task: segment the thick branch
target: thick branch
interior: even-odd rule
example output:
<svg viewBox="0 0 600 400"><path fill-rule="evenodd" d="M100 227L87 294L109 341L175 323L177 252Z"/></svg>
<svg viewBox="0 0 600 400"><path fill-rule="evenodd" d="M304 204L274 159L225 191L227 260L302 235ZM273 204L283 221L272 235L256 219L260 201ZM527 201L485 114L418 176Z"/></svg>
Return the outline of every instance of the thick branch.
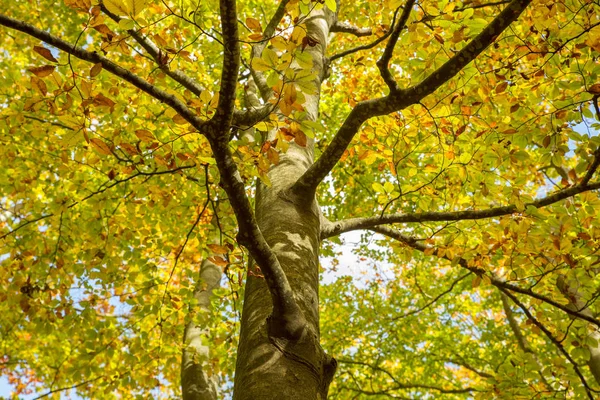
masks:
<svg viewBox="0 0 600 400"><path fill-rule="evenodd" d="M221 27L222 31L223 51L223 66L222 66L218 105L214 116L211 120L211 124L216 127L219 135L223 135L228 137L227 132L218 132L220 127L227 126L227 130L231 123L234 111L237 83L240 64L240 57L239 38L236 5L236 0L220 0Z"/></svg>
<svg viewBox="0 0 600 400"><path fill-rule="evenodd" d="M353 35L359 37L371 36L373 34L373 30L370 28L361 28L357 27L345 22L336 21L330 28L330 32L348 33Z"/></svg>
<svg viewBox="0 0 600 400"><path fill-rule="evenodd" d="M398 86L389 70L389 63L393 54L394 49L397 43L400 34L405 27L415 2L414 0L407 0L400 18L394 27L391 36L381 57L376 63L381 75L391 92L395 92L399 90Z"/></svg>
<svg viewBox="0 0 600 400"><path fill-rule="evenodd" d="M444 222L449 221L476 220L503 216L521 212L514 204L509 206L496 207L484 210L476 210L449 212L432 212L401 214L387 214L377 217L354 218L331 223L324 226L322 231L321 238L323 239L354 230L369 229L380 225L394 223ZM600 182L596 182L591 184L583 183L560 191L554 194L526 204L525 207L532 206L536 208L542 208L568 198L587 191L600 189Z"/></svg>
<svg viewBox="0 0 600 400"><path fill-rule="evenodd" d="M96 52L87 51L80 47L76 46L37 28L25 22L0 14L0 24L9 28L17 30L36 38L78 58L95 64L100 63L105 70L132 84L146 93L158 100L170 106L184 118L194 127L199 130L207 123L201 119L181 101L175 96L168 93L120 66Z"/></svg>
<svg viewBox="0 0 600 400"><path fill-rule="evenodd" d="M363 123L371 118L401 110L422 100L456 75L463 68L472 61L496 39L511 23L515 21L532 0L513 0L486 28L454 56L420 83L408 89L396 91L387 96L358 103L348 116L323 154L299 179L292 189L301 192L311 191L315 192L318 185L327 175L339 161L344 152Z"/></svg>
<svg viewBox="0 0 600 400"><path fill-rule="evenodd" d="M180 70L172 70L165 64L160 61L161 56L160 51L156 45L137 31L133 29L127 30L127 31L131 37L139 43L154 60L163 72L177 82L194 94L199 96L203 90L201 86L190 77ZM112 13L102 4L100 6L102 11L114 21L118 23L121 19L120 17Z"/></svg>
<svg viewBox="0 0 600 400"><path fill-rule="evenodd" d="M237 19L235 0L220 0L223 41L225 47L219 104L215 116L210 122L209 141L220 175L220 184L227 194L238 223L239 230L237 238L240 244L247 248L253 258L259 266L269 288L273 305L273 311L270 321L270 334L296 340L306 325L306 321L295 300L288 280L275 254L270 248L258 226L252 207L246 193L246 187L234 162L229 144L229 130L231 126L239 65L239 40L237 28Z"/></svg>
<svg viewBox="0 0 600 400"><path fill-rule="evenodd" d="M416 101L411 104L419 101L426 96L432 93L445 83L452 78L486 49L489 45L495 41L498 37L511 23L515 21L530 3L532 0L513 0L496 18L462 49L439 68L426 78L420 83L404 92L400 93L399 97L417 97Z"/></svg>

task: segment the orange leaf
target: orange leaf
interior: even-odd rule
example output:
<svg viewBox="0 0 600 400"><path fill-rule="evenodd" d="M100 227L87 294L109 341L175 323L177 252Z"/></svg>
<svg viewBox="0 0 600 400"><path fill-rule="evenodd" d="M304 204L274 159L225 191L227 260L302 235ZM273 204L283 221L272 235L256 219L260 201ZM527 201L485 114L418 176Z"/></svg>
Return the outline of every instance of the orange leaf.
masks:
<svg viewBox="0 0 600 400"><path fill-rule="evenodd" d="M33 50L40 55L48 60L52 62L58 62L58 61L52 54L50 50L44 47L40 46L34 46Z"/></svg>
<svg viewBox="0 0 600 400"><path fill-rule="evenodd" d="M246 24L248 27L250 29L255 32L261 32L262 30L261 24L260 21L254 18L249 17L247 18L246 19Z"/></svg>

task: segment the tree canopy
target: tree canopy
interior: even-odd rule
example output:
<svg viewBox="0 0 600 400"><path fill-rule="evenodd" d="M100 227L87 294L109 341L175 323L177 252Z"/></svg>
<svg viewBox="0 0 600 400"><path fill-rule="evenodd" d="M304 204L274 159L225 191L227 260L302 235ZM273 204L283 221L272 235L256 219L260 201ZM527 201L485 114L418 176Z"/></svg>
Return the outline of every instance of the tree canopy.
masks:
<svg viewBox="0 0 600 400"><path fill-rule="evenodd" d="M180 398L188 385L206 388L203 399L226 398L252 393L261 366L274 369L261 379L267 386L279 367L286 382L315 378L319 395L337 399L597 398L600 394L600 254L600 106L600 2L591 0L484 0L270 1L119 0L3 1L0 13L0 355L0 374L12 385L14 398L58 397L75 393L84 398ZM356 251L366 275L342 274L319 286L319 276L339 269L340 233L361 231ZM242 350L264 340L269 354Z"/></svg>

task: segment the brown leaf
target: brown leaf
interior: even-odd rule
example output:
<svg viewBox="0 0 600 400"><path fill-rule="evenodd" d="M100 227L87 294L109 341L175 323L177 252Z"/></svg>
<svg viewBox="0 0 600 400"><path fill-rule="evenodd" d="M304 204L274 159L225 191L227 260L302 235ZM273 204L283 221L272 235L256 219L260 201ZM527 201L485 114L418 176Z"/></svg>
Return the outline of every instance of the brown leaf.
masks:
<svg viewBox="0 0 600 400"><path fill-rule="evenodd" d="M295 143L302 147L306 147L307 143L307 138L305 134L301 131L297 131L295 135Z"/></svg>
<svg viewBox="0 0 600 400"><path fill-rule="evenodd" d="M90 70L89 76L93 78L94 77L98 75L101 72L102 68L103 68L101 63L98 63L94 65Z"/></svg>
<svg viewBox="0 0 600 400"><path fill-rule="evenodd" d="M34 46L33 50L40 55L45 58L49 61L54 62L58 62L58 61L52 54L50 50L44 47L40 46Z"/></svg>
<svg viewBox="0 0 600 400"><path fill-rule="evenodd" d="M208 244L207 246L213 253L218 254L227 254L228 250L225 246L223 246L215 244Z"/></svg>
<svg viewBox="0 0 600 400"><path fill-rule="evenodd" d="M545 136L542 142L543 147L547 149L551 142L551 137L549 136Z"/></svg>
<svg viewBox="0 0 600 400"><path fill-rule="evenodd" d="M39 77L44 77L49 75L53 73L55 69L55 66L51 65L43 65L45 66L38 67L34 67L27 69L34 74Z"/></svg>
<svg viewBox="0 0 600 400"><path fill-rule="evenodd" d="M112 108L116 103L102 94L97 94L94 98L93 103L94 105L99 106L105 106L110 107Z"/></svg>
<svg viewBox="0 0 600 400"><path fill-rule="evenodd" d="M151 132L147 130L137 130L136 129L135 134L138 138L144 142L151 142L155 140L155 138Z"/></svg>
<svg viewBox="0 0 600 400"><path fill-rule="evenodd" d="M508 85L508 82L504 81L502 82L501 82L496 86L495 91L498 94L503 93L506 89Z"/></svg>
<svg viewBox="0 0 600 400"><path fill-rule="evenodd" d="M228 264L228 263L224 258L217 256L212 256L214 257L209 257L208 260L218 266L222 267L226 267Z"/></svg>
<svg viewBox="0 0 600 400"><path fill-rule="evenodd" d="M132 156L135 155L139 154L138 149L137 151L136 147L131 144L123 142L119 144L119 147Z"/></svg>
<svg viewBox="0 0 600 400"><path fill-rule="evenodd" d="M595 95L600 95L600 83L598 83L591 85L588 89L588 93Z"/></svg>
<svg viewBox="0 0 600 400"><path fill-rule="evenodd" d="M108 155L112 154L110 148L105 142L100 139L96 138L92 138L91 140L90 138L90 143L95 150L102 154Z"/></svg>
<svg viewBox="0 0 600 400"><path fill-rule="evenodd" d="M516 111L520 108L520 104L517 103L517 104L512 105L510 109L511 114L512 113Z"/></svg>
<svg viewBox="0 0 600 400"><path fill-rule="evenodd" d="M187 121L184 117L179 114L176 114L173 118L174 123L180 125L188 123L187 122Z"/></svg>

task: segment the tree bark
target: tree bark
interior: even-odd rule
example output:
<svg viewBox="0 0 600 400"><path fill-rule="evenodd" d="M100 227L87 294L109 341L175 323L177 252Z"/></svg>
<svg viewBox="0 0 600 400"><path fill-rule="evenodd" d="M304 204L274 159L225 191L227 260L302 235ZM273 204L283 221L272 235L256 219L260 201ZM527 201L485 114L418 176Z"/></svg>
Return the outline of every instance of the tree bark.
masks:
<svg viewBox="0 0 600 400"><path fill-rule="evenodd" d="M280 162L269 171L270 187L259 182L256 195L256 216L260 229L269 245L275 253L291 285L295 298L306 320L302 333L298 339L287 338L268 329L268 321L272 308L272 303L267 286L258 268L250 266L246 283L235 379L234 400L267 399L324 399L335 370L335 360L325 354L320 345L318 298L318 256L320 244L320 211L313 195L304 197L304 193L293 193L288 190L313 162L314 143L310 140L306 147L291 144L286 154L281 155ZM310 14L306 21L307 35L318 42L316 46L304 49L313 57L314 71L318 77L315 83L319 89L326 62L324 56L329 30L336 16L323 9ZM308 118L315 121L318 113L319 94L317 89L317 94L307 97L304 107Z"/></svg>
<svg viewBox="0 0 600 400"><path fill-rule="evenodd" d="M198 303L196 309L189 310L193 320L186 324L184 335L184 346L182 354L181 379L182 395L184 400L216 400L218 393L216 379L207 372L207 362L209 358L210 347L203 343L203 338L206 343L206 323L198 323L207 320L201 315L210 312L210 302L213 290L219 287L222 274L221 268L206 259L202 263L198 282L194 291L194 296ZM201 314L199 318L193 314Z"/></svg>

